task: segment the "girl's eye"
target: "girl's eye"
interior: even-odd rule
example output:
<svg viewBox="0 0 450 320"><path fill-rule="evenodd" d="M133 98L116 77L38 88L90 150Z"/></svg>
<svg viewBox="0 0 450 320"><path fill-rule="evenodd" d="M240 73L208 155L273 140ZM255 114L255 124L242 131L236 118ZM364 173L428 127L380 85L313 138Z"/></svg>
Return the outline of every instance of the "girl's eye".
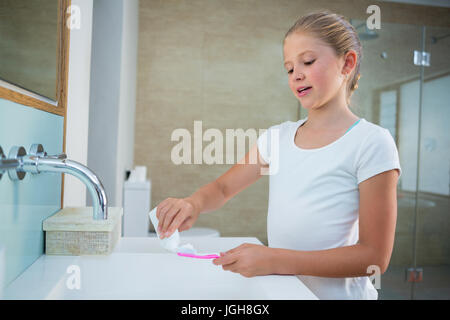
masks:
<svg viewBox="0 0 450 320"><path fill-rule="evenodd" d="M303 63L306 65L310 65L314 63L315 62L315 58L314 60L307 62ZM293 69L292 69L287 72L289 74L291 74L293 71Z"/></svg>

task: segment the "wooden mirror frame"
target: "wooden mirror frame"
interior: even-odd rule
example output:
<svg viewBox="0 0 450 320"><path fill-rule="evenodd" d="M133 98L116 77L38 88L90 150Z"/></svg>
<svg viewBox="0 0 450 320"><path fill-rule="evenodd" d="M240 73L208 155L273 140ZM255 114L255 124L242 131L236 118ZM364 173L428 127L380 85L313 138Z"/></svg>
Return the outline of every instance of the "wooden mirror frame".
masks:
<svg viewBox="0 0 450 320"><path fill-rule="evenodd" d="M66 152L66 143L67 103L68 81L69 58L70 36L70 30L66 25L67 20L71 14L67 12L71 4L71 0L58 0L58 10L57 31L58 35L57 54L57 71L56 84L57 100L54 104L47 102L48 98L39 99L36 94L29 95L4 87L0 85L0 98L8 100L29 107L37 109L64 117L63 142L63 152ZM61 208L63 208L64 196L64 174L62 174L61 181Z"/></svg>
<svg viewBox="0 0 450 320"><path fill-rule="evenodd" d="M65 117L67 108L68 73L70 33L70 29L66 25L66 21L70 15L67 11L71 4L71 0L58 0L58 16L57 31L58 35L57 54L58 63L57 61L56 93L57 100L55 104L49 103L47 98L39 99L36 94L28 95L0 85L0 98L2 98L26 106L34 108Z"/></svg>

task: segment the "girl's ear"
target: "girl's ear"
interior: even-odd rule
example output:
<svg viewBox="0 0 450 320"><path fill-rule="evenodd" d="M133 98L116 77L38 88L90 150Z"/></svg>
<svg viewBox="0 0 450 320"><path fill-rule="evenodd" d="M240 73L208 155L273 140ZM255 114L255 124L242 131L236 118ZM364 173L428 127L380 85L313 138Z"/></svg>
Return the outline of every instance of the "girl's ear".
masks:
<svg viewBox="0 0 450 320"><path fill-rule="evenodd" d="M344 74L351 74L351 73L356 66L357 60L357 53L353 50L349 50L344 56L344 64L342 72Z"/></svg>

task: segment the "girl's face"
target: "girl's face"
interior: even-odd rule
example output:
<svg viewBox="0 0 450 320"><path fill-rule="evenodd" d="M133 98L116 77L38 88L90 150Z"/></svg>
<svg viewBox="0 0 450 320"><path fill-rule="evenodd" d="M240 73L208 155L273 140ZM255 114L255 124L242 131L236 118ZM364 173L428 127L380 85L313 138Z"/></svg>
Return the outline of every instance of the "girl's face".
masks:
<svg viewBox="0 0 450 320"><path fill-rule="evenodd" d="M305 109L311 109L319 108L337 97L341 101L345 101L346 88L345 73L351 71L346 67L344 58L338 58L333 49L322 41L318 39L302 33L293 33L286 38L284 44L284 59L286 72L288 73L289 87ZM299 91L301 87L312 87L302 94Z"/></svg>

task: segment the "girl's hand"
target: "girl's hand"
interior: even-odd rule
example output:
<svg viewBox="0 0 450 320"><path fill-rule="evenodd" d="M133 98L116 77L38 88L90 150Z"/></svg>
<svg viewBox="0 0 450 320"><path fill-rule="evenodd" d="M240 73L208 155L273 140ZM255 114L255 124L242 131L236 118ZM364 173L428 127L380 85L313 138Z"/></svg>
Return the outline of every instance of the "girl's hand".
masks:
<svg viewBox="0 0 450 320"><path fill-rule="evenodd" d="M255 276L273 274L274 270L273 266L276 262L273 256L274 249L265 246L245 243L224 253L220 253L221 257L213 260L214 265L222 265L223 270L228 270L242 275L246 277L251 277Z"/></svg>
<svg viewBox="0 0 450 320"><path fill-rule="evenodd" d="M158 219L158 232L161 238L170 237L178 228L179 232L190 229L199 216L199 212L197 212L193 202L188 198L181 199L173 198L167 198L158 205L156 215Z"/></svg>

